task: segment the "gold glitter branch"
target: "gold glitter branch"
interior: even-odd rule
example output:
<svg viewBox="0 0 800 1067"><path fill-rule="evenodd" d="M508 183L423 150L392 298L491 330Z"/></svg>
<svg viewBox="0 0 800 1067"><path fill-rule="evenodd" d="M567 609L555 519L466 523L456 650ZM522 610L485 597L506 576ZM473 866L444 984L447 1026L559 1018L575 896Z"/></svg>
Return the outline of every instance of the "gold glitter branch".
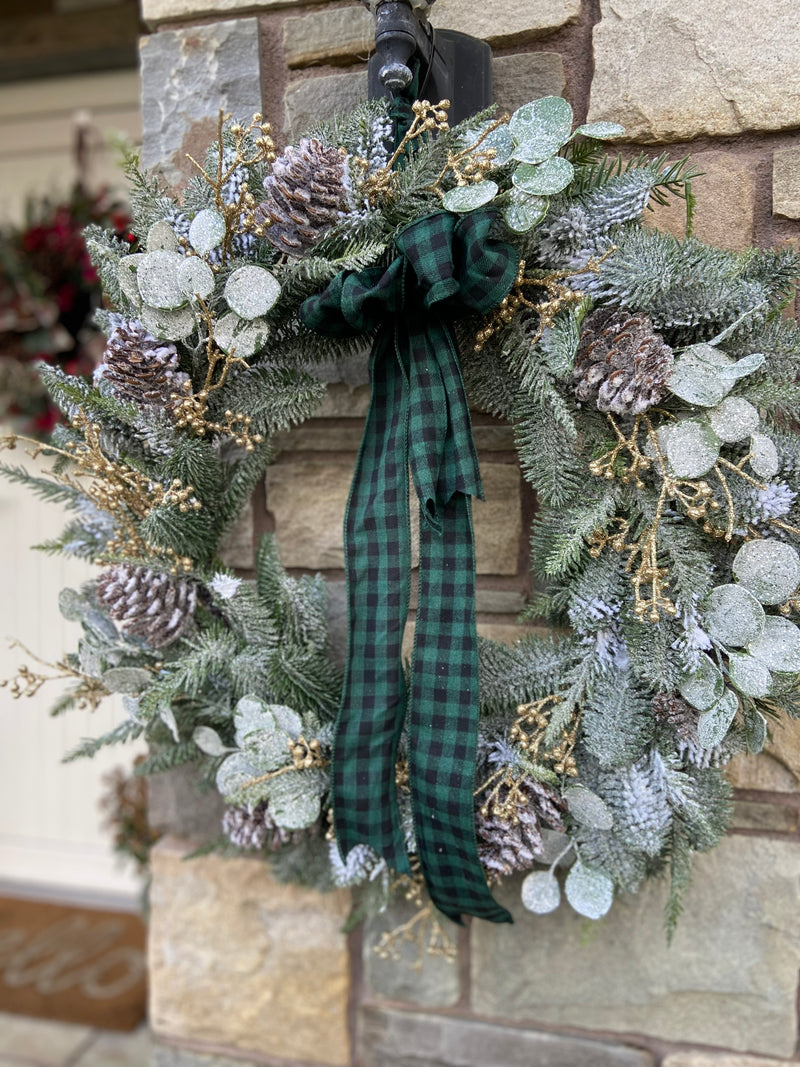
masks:
<svg viewBox="0 0 800 1067"><path fill-rule="evenodd" d="M509 121L509 115L504 115L486 128L472 145L458 152L449 151L447 162L429 189L440 197L444 196L441 186L446 176L451 172L459 187L485 180L494 163L497 154L496 149L490 147L477 151L489 135Z"/></svg>
<svg viewBox="0 0 800 1067"><path fill-rule="evenodd" d="M374 949L379 958L399 962L401 958L401 945L405 942L416 944L417 955L412 967L421 972L424 956L439 957L453 963L457 957L457 947L444 928L431 900L426 898L421 871L417 870L410 876L404 875L395 880L390 887L391 893L402 892L406 902L411 903L415 910L408 920L382 935ZM418 867L417 857L411 857L412 867Z"/></svg>
<svg viewBox="0 0 800 1067"><path fill-rule="evenodd" d="M330 761L322 756L321 743L317 740L306 741L301 734L296 741L289 739L288 748L293 762L275 771L265 774L250 780L240 787L243 790L271 780L287 773L315 768L323 768L329 765Z"/></svg>
<svg viewBox="0 0 800 1067"><path fill-rule="evenodd" d="M243 182L234 201L227 202L223 194L224 188L238 168L252 166L267 162L272 163L276 157L274 141L271 136L271 126L264 123L262 114L255 114L247 126L235 124L229 128L234 140L232 161L225 163L226 147L223 142L224 124L232 118L221 109L218 118L217 149L217 164L214 173L210 173L191 156L186 155L213 191L215 207L225 221L226 230L221 247L221 256L223 264L232 253L232 244L236 235L251 232L259 236L263 235L269 222L257 214L257 202L250 190L247 182Z"/></svg>
<svg viewBox="0 0 800 1067"><path fill-rule="evenodd" d="M226 354L216 344L214 333L214 317L206 302L198 296L200 311L207 327L206 356L206 375L202 389L197 393L193 393L191 381L186 382L184 388L186 395L171 394L172 408L177 429L187 428L191 434L200 437L213 433L232 437L235 443L251 453L263 440L263 434L251 432L252 416L228 410L224 412L224 423L207 419L209 396L224 386L231 368L235 365L247 367L246 361L235 355L235 348Z"/></svg>
<svg viewBox="0 0 800 1067"><path fill-rule="evenodd" d="M54 665L38 657L18 641L10 641L9 648L19 648L34 661L49 670L59 672L54 674L44 674L33 671L25 664L21 665L13 678L0 681L0 688L8 687L13 699L28 698L34 697L46 682L76 679L80 683L70 694L76 702L77 707L81 710L87 709L93 712L110 693L99 680L77 670L61 659Z"/></svg>
<svg viewBox="0 0 800 1067"><path fill-rule="evenodd" d="M363 187L364 194L370 206L374 206L382 200L391 198L395 175L394 168L402 156L406 155L415 141L429 137L435 132L443 132L449 130L448 116L449 100L443 100L434 105L429 101L423 100L412 103L414 118L409 129L386 164L364 180ZM366 173L368 161L360 160L361 166Z"/></svg>
<svg viewBox="0 0 800 1067"><path fill-rule="evenodd" d="M575 759L573 754L578 738L581 715L580 710L576 709L562 730L558 744L549 749L543 748L546 733L555 707L561 703L561 696L551 695L542 699L518 706L516 719L509 733L509 740L517 745L536 763L550 763L555 773L576 777L578 773ZM480 788L485 789L489 782Z"/></svg>

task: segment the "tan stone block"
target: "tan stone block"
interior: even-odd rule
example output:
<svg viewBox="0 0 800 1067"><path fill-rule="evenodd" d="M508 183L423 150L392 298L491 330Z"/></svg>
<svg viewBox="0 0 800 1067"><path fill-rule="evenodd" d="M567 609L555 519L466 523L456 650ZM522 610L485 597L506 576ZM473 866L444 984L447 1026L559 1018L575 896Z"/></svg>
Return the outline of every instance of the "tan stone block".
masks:
<svg viewBox="0 0 800 1067"><path fill-rule="evenodd" d="M792 219L800 219L800 146L791 146L784 148L776 149L773 155L773 182L772 209L775 216Z"/></svg>
<svg viewBox="0 0 800 1067"><path fill-rule="evenodd" d="M373 15L364 7L353 4L345 8L324 9L307 15L289 17L284 20L284 53L288 68L304 67L315 64L359 57L366 60L374 49L375 23Z"/></svg>
<svg viewBox="0 0 800 1067"><path fill-rule="evenodd" d="M370 397L370 389L368 385L358 386L353 386L342 383L334 383L329 385L322 403L314 412L314 417L327 418L345 417L362 418L366 416L369 407Z"/></svg>
<svg viewBox="0 0 800 1067"><path fill-rule="evenodd" d="M757 183L756 162L728 151L712 151L692 154L692 161L703 174L692 182L692 190L697 200L694 221L693 234L702 241L732 250L742 250L752 246L754 235L754 214ZM684 237L686 224L686 206L684 201L674 197L669 197L668 205L655 205L643 215L645 223L669 232L680 238Z"/></svg>
<svg viewBox="0 0 800 1067"><path fill-rule="evenodd" d="M274 442L279 450L285 452L297 451L304 452L311 451L322 452L345 451L357 453L363 434L363 423L359 420L341 420L329 423L312 417L301 425L288 431L282 431L275 435Z"/></svg>
<svg viewBox="0 0 800 1067"><path fill-rule="evenodd" d="M341 112L349 110L367 98L368 89L366 68L358 71L317 77L307 77L290 83L285 92L284 101L285 112L284 133L290 138L295 138L321 120L328 119Z"/></svg>
<svg viewBox="0 0 800 1067"><path fill-rule="evenodd" d="M726 769L726 776L735 788L769 792L788 793L797 792L798 781L794 774L773 756L765 752L758 755L744 754L735 758Z"/></svg>
<svg viewBox="0 0 800 1067"><path fill-rule="evenodd" d="M540 38L577 19L580 13L580 0L539 0L535 2L511 3L488 2L484 0L437 0L431 11L430 21L435 28L455 30L483 39L494 45L510 45Z"/></svg>
<svg viewBox="0 0 800 1067"><path fill-rule="evenodd" d="M800 24L792 0L774 0L765 8L748 0L601 0L601 20L593 29L594 72L588 121L609 120L623 123L631 140L649 142L688 140L703 134L728 135L748 131L795 128L800 107Z"/></svg>
<svg viewBox="0 0 800 1067"><path fill-rule="evenodd" d="M473 510L475 537L476 570L478 574L512 575L518 572L520 540L522 533L521 498L521 474L517 464L484 463L480 466L486 501L473 501Z"/></svg>
<svg viewBox="0 0 800 1067"><path fill-rule="evenodd" d="M793 833L798 829L798 813L796 809L791 807L758 802L742 801L737 801L734 806L734 811L732 825L735 829L742 829L766 832Z"/></svg>
<svg viewBox="0 0 800 1067"><path fill-rule="evenodd" d="M150 1023L158 1036L225 1046L244 1052L343 1067L351 1062L347 1012L350 980L346 939L340 930L349 910L349 895L344 891L326 894L273 881L266 863L257 859L208 856L186 861L187 844L173 838L160 842L153 851L150 899Z"/></svg>
<svg viewBox="0 0 800 1067"><path fill-rule="evenodd" d="M667 1056L662 1062L662 1067L787 1067L786 1060L765 1059L760 1057L744 1056L728 1053L678 1052Z"/></svg>
<svg viewBox="0 0 800 1067"><path fill-rule="evenodd" d="M783 715L778 721L772 724L773 740L767 747L767 752L775 758L793 773L796 779L800 780L800 721L791 719Z"/></svg>
<svg viewBox="0 0 800 1067"><path fill-rule="evenodd" d="M252 503L249 503L245 508L234 525L224 539L219 551L220 558L225 565L232 568L251 569L254 565L254 519Z"/></svg>
<svg viewBox="0 0 800 1067"><path fill-rule="evenodd" d="M493 61L494 102L502 109L512 112L532 100L551 95L563 95L566 85L563 57L559 53L535 52L509 56L495 57Z"/></svg>
<svg viewBox="0 0 800 1067"><path fill-rule="evenodd" d="M199 16L215 16L236 15L244 13L257 13L261 11L302 6L312 3L324 2L324 0L141 0L141 8L142 18L148 26L153 27L165 22L190 19Z"/></svg>

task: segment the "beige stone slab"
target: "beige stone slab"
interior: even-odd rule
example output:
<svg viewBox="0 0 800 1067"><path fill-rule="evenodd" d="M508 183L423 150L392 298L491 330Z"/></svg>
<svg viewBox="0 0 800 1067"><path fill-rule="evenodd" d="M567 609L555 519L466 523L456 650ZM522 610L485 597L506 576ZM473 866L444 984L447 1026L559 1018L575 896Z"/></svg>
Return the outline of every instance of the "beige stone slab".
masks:
<svg viewBox="0 0 800 1067"><path fill-rule="evenodd" d="M284 133L294 140L320 120L329 118L338 113L349 110L362 101L366 100L368 89L366 68L357 71L316 77L306 77L288 84L284 97L285 120Z"/></svg>
<svg viewBox="0 0 800 1067"><path fill-rule="evenodd" d="M519 903L519 881L510 882L498 895L513 910L515 926L472 925L472 1010L487 1016L497 1015L516 1022L642 1034L666 1040L780 1057L793 1056L797 1038L796 997L800 950L796 921L800 904L800 844L733 834L712 851L696 858L693 879L672 945L665 944L663 910L666 888L662 882L648 886L634 896L619 895L606 919L591 925L564 905L551 915L539 917L526 913Z"/></svg>
<svg viewBox="0 0 800 1067"><path fill-rule="evenodd" d="M315 416L298 427L275 434L274 443L280 451L311 451L328 452L341 451L358 452L365 427L361 418L345 418L334 423L322 422L318 411ZM513 452L515 447L513 429L507 425L473 427L473 438L479 452Z"/></svg>
<svg viewBox="0 0 800 1067"><path fill-rule="evenodd" d="M263 11L304 6L309 3L319 3L325 0L141 0L141 11L143 20L152 28L163 22L186 20L199 16L215 15L220 16L256 13Z"/></svg>
<svg viewBox="0 0 800 1067"><path fill-rule="evenodd" d="M248 504L244 509L236 522L226 536L220 547L219 554L223 563L232 568L249 569L254 566L254 518L252 504Z"/></svg>
<svg viewBox="0 0 800 1067"><path fill-rule="evenodd" d="M153 850L150 925L150 1022L156 1035L272 1056L342 1067L351 1062L347 1014L350 978L346 938L340 931L349 909L349 894L342 891L325 895L293 885L281 885L271 878L267 864L258 859L211 856L185 861L186 843L166 838Z"/></svg>
<svg viewBox="0 0 800 1067"><path fill-rule="evenodd" d="M662 1067L787 1067L785 1060L766 1059L759 1057L743 1056L727 1053L679 1052L667 1056L662 1062Z"/></svg>
<svg viewBox="0 0 800 1067"><path fill-rule="evenodd" d="M696 198L693 233L702 241L732 250L744 250L752 245L754 237L754 214L756 195L759 180L757 172L759 161L728 150L692 153L692 162L702 174L692 182L692 191ZM686 233L686 202L670 196L667 206L653 205L653 211L645 211L644 222L682 237Z"/></svg>
<svg viewBox="0 0 800 1067"><path fill-rule="evenodd" d="M350 7L319 10L307 15L287 17L284 22L284 54L288 68L303 67L319 63L358 58L367 59L374 49L375 23L373 15L364 7L352 3Z"/></svg>
<svg viewBox="0 0 800 1067"><path fill-rule="evenodd" d="M797 792L798 781L794 774L782 763L772 755L765 752L758 755L744 754L735 758L726 770L727 777L735 788L782 793Z"/></svg>
<svg viewBox="0 0 800 1067"><path fill-rule="evenodd" d="M351 463L304 461L274 465L267 470L267 507L275 519L278 544L284 566L311 570L344 567L342 524L354 467ZM481 469L486 501L475 501L473 509L475 534L476 570L478 574L508 575L517 573L522 522L521 513L521 477L518 466L512 464L482 463Z"/></svg>
<svg viewBox="0 0 800 1067"><path fill-rule="evenodd" d="M789 806L739 800L735 804L732 824L733 828L769 832L794 833L798 827L798 813L796 809Z"/></svg>
<svg viewBox="0 0 800 1067"><path fill-rule="evenodd" d="M150 1062L152 1043L150 1034L146 1027L142 1027L133 1033L107 1033L99 1035L89 1048L71 1067L146 1067Z"/></svg>
<svg viewBox="0 0 800 1067"><path fill-rule="evenodd" d="M624 124L630 140L649 142L688 140L703 134L720 135L795 128L800 110L800 25L793 0L773 0L767 7L744 0L601 0L601 19L592 32L595 67L588 121L610 120Z"/></svg>
<svg viewBox="0 0 800 1067"><path fill-rule="evenodd" d="M368 385L352 386L342 383L333 383L328 386L324 399L314 413L314 417L329 418L342 417L363 418L368 410L370 398L370 389Z"/></svg>
<svg viewBox="0 0 800 1067"><path fill-rule="evenodd" d="M0 1013L0 1055L17 1057L21 1060L31 1061L38 1067L60 1067L78 1052L91 1036L92 1030L88 1027L24 1016Z"/></svg>
<svg viewBox="0 0 800 1067"><path fill-rule="evenodd" d="M792 146L776 149L773 155L773 185L772 206L773 214L779 217L794 219L800 218L800 146Z"/></svg>
<svg viewBox="0 0 800 1067"><path fill-rule="evenodd" d="M500 108L512 112L532 100L551 95L562 96L566 88L566 82L563 58L558 52L533 52L516 55L495 57L493 61L493 90L494 100Z"/></svg>

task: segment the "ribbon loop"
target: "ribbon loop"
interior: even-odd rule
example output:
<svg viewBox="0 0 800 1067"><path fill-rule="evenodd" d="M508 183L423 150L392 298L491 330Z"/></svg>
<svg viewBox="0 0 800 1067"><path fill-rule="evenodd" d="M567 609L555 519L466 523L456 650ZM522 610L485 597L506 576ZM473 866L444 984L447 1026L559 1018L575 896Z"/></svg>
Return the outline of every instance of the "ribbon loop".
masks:
<svg viewBox="0 0 800 1067"><path fill-rule="evenodd" d="M479 706L477 641L474 610L474 553L470 499L483 493L451 320L464 312L486 312L501 302L515 281L519 258L509 245L490 236L494 215L486 211L460 217L442 212L411 224L396 239L397 256L387 267L340 273L324 292L307 300L300 311L306 326L330 335L345 336L378 329L370 361L372 399L349 499L345 523L349 626L345 683L333 747L333 811L337 839L343 855L358 843L368 844L400 872L410 871L401 809L394 782L398 743L407 723L411 812L420 862L433 903L457 922L463 912L496 921L511 921L509 913L492 899L477 853L473 798ZM420 580L410 702L402 669L402 639L408 610L411 560L408 468L420 503Z"/></svg>

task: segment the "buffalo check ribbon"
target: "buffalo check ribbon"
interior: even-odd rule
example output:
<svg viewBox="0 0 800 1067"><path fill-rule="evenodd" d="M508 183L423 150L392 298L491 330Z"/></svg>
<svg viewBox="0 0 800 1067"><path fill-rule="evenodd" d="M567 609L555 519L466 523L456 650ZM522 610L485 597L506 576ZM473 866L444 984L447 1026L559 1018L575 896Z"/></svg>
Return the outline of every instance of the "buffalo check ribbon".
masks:
<svg viewBox="0 0 800 1067"><path fill-rule="evenodd" d="M372 399L344 520L349 630L344 690L333 743L332 796L335 832L343 857L357 844L368 844L398 872L411 873L394 780L400 733L407 728L409 782L418 856L433 903L458 923L463 912L496 922L511 921L509 913L492 898L478 855L474 824L474 797L479 706L479 679L475 608L475 568L470 496L483 496L468 408L451 321L468 313L486 313L500 304L515 282L519 258L511 246L489 235L495 217L487 210L460 217L443 211L410 224L396 239L396 256L389 266L341 272L322 293L306 300L301 313L306 326L328 335L347 336L378 329L370 360ZM409 604L411 560L409 467L420 506L419 594L409 694L403 672L401 645Z"/></svg>

